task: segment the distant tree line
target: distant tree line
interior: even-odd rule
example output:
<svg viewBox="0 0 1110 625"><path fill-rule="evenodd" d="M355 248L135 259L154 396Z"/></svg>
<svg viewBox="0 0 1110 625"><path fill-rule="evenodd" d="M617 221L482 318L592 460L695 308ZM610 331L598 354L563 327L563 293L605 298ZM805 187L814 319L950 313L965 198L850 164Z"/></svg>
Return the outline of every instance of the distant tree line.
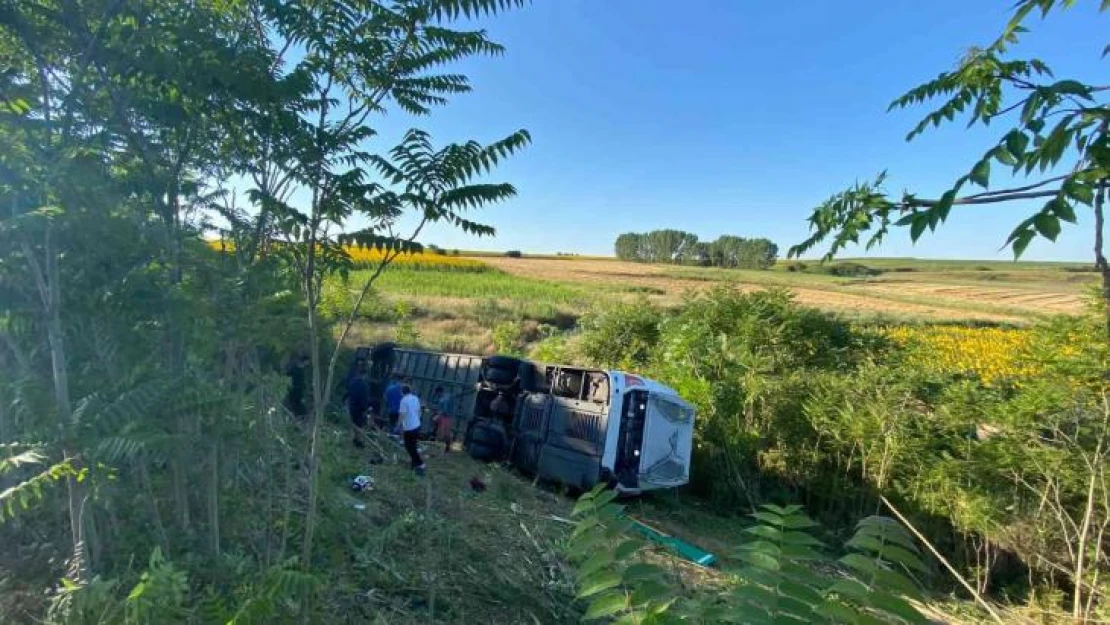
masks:
<svg viewBox="0 0 1110 625"><path fill-rule="evenodd" d="M699 241L697 236L691 233L670 229L641 233L627 233L619 235L615 242L615 253L619 259L638 262L679 264L754 269L767 269L775 263L778 255L778 245L765 238L748 238L729 235L723 235L711 242Z"/></svg>

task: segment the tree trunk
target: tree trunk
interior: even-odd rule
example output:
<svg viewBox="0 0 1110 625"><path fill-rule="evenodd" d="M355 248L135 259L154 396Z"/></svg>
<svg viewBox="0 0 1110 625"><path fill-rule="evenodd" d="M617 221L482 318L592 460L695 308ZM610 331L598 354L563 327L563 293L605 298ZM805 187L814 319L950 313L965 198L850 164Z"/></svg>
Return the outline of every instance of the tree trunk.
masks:
<svg viewBox="0 0 1110 625"><path fill-rule="evenodd" d="M1099 180L1094 202L1095 230L1095 242L1094 247L1096 267L1101 275L1101 289L1106 341L1110 347L1110 266L1104 253L1104 207L1107 179Z"/></svg>
<svg viewBox="0 0 1110 625"><path fill-rule="evenodd" d="M48 345L50 350L54 398L63 458L64 462L72 464L74 469L78 468L79 458L74 451L71 396L69 391L68 368L64 331L61 319L61 291L58 261L54 251L52 232L53 226L47 223L44 237L44 252L45 266L41 265L30 246L24 242L23 249L37 286L45 315ZM83 485L71 474L66 476L67 505L75 563L73 569L79 578L84 579L89 569L84 547L83 510L85 498Z"/></svg>
<svg viewBox="0 0 1110 625"><path fill-rule="evenodd" d="M211 444L209 454L210 482L208 492L208 515L210 542L213 556L218 558L220 554L219 494L219 466L218 462L219 454L219 439L215 438Z"/></svg>

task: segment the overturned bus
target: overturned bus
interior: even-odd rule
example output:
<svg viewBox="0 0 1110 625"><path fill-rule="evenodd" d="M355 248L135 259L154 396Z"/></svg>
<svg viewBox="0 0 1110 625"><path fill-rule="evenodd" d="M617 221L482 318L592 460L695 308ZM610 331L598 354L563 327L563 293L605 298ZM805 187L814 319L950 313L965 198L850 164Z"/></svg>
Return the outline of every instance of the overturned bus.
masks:
<svg viewBox="0 0 1110 625"><path fill-rule="evenodd" d="M415 350L384 344L356 349L355 359L365 359L369 367L374 413L381 416L384 390L393 374L402 377L426 404L436 386L444 388L453 397L454 430L472 457L480 460L509 461L518 469L545 479L584 489L604 481L620 491L631 494L683 485L689 481L695 409L672 389L652 380L622 372L542 363L505 356L484 357Z"/></svg>

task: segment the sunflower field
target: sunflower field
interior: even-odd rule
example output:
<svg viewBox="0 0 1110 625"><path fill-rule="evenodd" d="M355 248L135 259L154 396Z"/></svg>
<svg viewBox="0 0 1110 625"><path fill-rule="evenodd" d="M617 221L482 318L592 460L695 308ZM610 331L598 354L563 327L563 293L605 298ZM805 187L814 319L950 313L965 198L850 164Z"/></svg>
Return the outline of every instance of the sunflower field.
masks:
<svg viewBox="0 0 1110 625"><path fill-rule="evenodd" d="M1021 380L1037 374L1040 368L1030 352L1034 336L1030 329L932 325L928 326L902 326L886 329L885 336L902 348L908 365L924 372L973 376L987 386L996 386Z"/></svg>
<svg viewBox="0 0 1110 625"><path fill-rule="evenodd" d="M417 252L415 253L403 253L397 256L391 264L399 268L414 270L449 271L479 273L487 271L491 268L479 260L450 255L427 252ZM348 246L346 250L354 262L356 268L363 269L375 268L386 252L377 249Z"/></svg>
<svg viewBox="0 0 1110 625"><path fill-rule="evenodd" d="M398 268L419 271L423 270L434 271L447 271L477 273L486 272L492 268L478 259L461 257L444 253L424 252L401 253L391 261L391 265ZM356 269L375 269L384 256L385 251L377 249L345 245L344 249L351 259ZM207 244L213 249L219 251L234 251L234 243L229 241L211 240Z"/></svg>

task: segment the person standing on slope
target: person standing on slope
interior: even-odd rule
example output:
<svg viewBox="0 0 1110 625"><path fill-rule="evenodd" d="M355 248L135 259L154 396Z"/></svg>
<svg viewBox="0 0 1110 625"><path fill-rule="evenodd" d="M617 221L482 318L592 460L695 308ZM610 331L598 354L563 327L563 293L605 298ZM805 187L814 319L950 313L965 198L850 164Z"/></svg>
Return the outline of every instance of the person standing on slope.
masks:
<svg viewBox="0 0 1110 625"><path fill-rule="evenodd" d="M399 421L399 416L400 406L403 395L399 375L394 373L385 391L385 404L389 427L393 428L393 432L398 434L401 432L396 428Z"/></svg>
<svg viewBox="0 0 1110 625"><path fill-rule="evenodd" d="M411 458L411 466L419 475L423 475L426 466L419 453L418 442L422 427L420 400L412 391L408 385L404 385L401 389L402 395L399 408L400 418L399 424L401 428L405 448Z"/></svg>
<svg viewBox="0 0 1110 625"><path fill-rule="evenodd" d="M359 359L353 369L349 374L346 391L350 417L352 422L353 440L354 445L360 448L364 446L365 429L368 423L367 414L370 407L370 387L367 378L367 368L365 360Z"/></svg>

